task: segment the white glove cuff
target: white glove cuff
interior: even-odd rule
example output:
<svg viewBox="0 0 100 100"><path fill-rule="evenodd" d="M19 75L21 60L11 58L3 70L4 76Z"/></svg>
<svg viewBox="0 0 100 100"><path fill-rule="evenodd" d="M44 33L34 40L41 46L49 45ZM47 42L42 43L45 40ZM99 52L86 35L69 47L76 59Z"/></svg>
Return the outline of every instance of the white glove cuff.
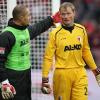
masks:
<svg viewBox="0 0 100 100"><path fill-rule="evenodd" d="M100 87L100 75L99 73L96 77L97 82Z"/></svg>
<svg viewBox="0 0 100 100"><path fill-rule="evenodd" d="M2 82L0 83L3 84L10 84L8 79L7 79Z"/></svg>

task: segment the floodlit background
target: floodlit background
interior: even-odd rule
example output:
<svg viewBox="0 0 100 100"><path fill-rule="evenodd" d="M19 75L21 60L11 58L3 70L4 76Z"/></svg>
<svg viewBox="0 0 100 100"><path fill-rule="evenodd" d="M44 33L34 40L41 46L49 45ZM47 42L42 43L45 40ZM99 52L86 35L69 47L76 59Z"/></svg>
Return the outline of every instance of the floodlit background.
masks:
<svg viewBox="0 0 100 100"><path fill-rule="evenodd" d="M29 23L33 24L51 15L57 11L61 3L67 1L75 3L77 14L75 21L82 24L86 27L88 35L92 53L94 58L97 65L98 67L100 64L100 0L60 0L62 1L58 0L0 0L0 34L2 30L7 24L7 21L10 17L11 19L11 14L13 7L15 7L16 4L23 4L27 6L30 10L31 14L31 22ZM46 95L42 94L40 90L41 84L41 67L45 45L48 39L48 34L52 29L52 28L50 29L33 40L31 42L32 46L31 47L31 52L32 70L32 100L54 100L52 94L50 95ZM100 100L100 88L99 88L93 75L89 69L88 70L88 66L86 66L89 79L89 99L87 100ZM52 85L52 78L53 72L51 72L50 75L50 82Z"/></svg>

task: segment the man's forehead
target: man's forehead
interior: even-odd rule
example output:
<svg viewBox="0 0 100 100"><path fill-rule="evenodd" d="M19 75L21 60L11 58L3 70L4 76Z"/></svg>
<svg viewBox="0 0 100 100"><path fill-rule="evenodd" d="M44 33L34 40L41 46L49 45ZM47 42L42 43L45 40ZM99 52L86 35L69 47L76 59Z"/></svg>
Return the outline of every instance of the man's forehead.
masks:
<svg viewBox="0 0 100 100"><path fill-rule="evenodd" d="M62 12L63 11L72 11L72 8L68 6L67 7L63 7L59 10Z"/></svg>

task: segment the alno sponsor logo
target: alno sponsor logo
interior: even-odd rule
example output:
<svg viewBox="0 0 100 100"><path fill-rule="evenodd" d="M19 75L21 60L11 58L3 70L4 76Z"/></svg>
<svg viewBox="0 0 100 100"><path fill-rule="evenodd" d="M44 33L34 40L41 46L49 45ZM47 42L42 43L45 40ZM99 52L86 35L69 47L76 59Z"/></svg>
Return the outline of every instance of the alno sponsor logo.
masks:
<svg viewBox="0 0 100 100"><path fill-rule="evenodd" d="M80 45L82 44L75 44L73 45L69 45L65 46L64 51L76 50L80 50L82 46Z"/></svg>

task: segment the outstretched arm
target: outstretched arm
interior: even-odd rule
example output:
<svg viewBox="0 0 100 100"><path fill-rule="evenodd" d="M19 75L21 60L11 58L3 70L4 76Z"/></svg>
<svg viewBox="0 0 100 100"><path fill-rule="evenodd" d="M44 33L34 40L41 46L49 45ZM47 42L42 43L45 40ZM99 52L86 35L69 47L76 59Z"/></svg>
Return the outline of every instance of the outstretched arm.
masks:
<svg viewBox="0 0 100 100"><path fill-rule="evenodd" d="M39 35L47 30L52 26L55 24L53 23L56 23L61 22L60 15L60 13L58 12L56 13L54 13L56 14L52 16L48 16L46 19L42 20L39 22L33 25L29 25L28 29L30 34L30 39L32 39Z"/></svg>
<svg viewBox="0 0 100 100"><path fill-rule="evenodd" d="M30 25L28 28L30 35L31 40L32 39L39 35L47 30L53 25L53 21L51 17L50 16L45 19L33 25Z"/></svg>

